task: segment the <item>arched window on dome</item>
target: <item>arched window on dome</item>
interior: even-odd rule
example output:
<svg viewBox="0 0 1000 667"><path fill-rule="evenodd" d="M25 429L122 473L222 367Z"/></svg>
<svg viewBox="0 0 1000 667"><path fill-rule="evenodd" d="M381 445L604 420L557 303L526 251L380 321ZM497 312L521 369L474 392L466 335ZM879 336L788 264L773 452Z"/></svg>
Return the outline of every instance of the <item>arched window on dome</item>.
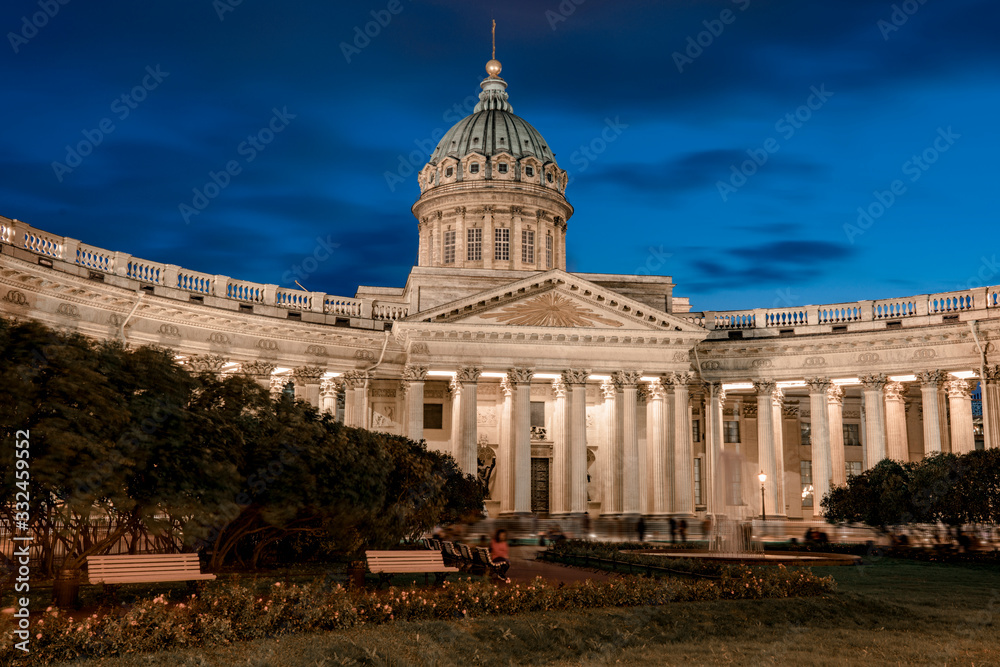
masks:
<svg viewBox="0 0 1000 667"><path fill-rule="evenodd" d="M525 176L530 178L535 176L534 175L534 168L531 166L526 166L525 169Z"/></svg>
<svg viewBox="0 0 1000 667"><path fill-rule="evenodd" d="M504 174L508 173L508 164L504 162L502 162L497 165L498 169L498 173L503 174Z"/></svg>
<svg viewBox="0 0 1000 667"><path fill-rule="evenodd" d="M546 173L546 178L549 183L552 183L553 181L553 176L551 171L550 171Z"/></svg>
<svg viewBox="0 0 1000 667"><path fill-rule="evenodd" d="M469 165L469 170L471 174L475 174L479 173L480 169L480 166L478 162L474 162Z"/></svg>

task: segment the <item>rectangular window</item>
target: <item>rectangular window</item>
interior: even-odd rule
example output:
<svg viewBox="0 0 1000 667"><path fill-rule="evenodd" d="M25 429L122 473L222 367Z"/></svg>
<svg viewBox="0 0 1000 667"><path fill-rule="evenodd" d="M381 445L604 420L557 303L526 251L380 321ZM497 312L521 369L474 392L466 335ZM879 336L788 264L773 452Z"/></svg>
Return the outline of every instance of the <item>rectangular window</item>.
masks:
<svg viewBox="0 0 1000 667"><path fill-rule="evenodd" d="M498 166L498 172L502 174L506 174L508 171L508 167L507 163L499 163Z"/></svg>
<svg viewBox="0 0 1000 667"><path fill-rule="evenodd" d="M444 257L444 263L449 264L455 262L456 248L456 231L444 231L444 249L443 253Z"/></svg>
<svg viewBox="0 0 1000 667"><path fill-rule="evenodd" d="M532 401L530 404L530 426L545 428L545 402L541 401Z"/></svg>
<svg viewBox="0 0 1000 667"><path fill-rule="evenodd" d="M727 491L728 491L727 504L737 506L745 504L742 497L741 478L742 471L740 465L733 465L731 464L725 467L729 472Z"/></svg>
<svg viewBox="0 0 1000 667"><path fill-rule="evenodd" d="M704 503L702 496L702 459L700 457L693 459L694 466L693 470L694 476L694 496L696 505L703 505Z"/></svg>
<svg viewBox="0 0 1000 667"><path fill-rule="evenodd" d="M860 475L862 471L862 462L858 461L846 461L845 464L846 471L846 476L848 477Z"/></svg>
<svg viewBox="0 0 1000 667"><path fill-rule="evenodd" d="M696 443L700 441L701 437L700 420L692 420L692 442Z"/></svg>
<svg viewBox="0 0 1000 667"><path fill-rule="evenodd" d="M482 228L467 229L467 261L478 261L482 259Z"/></svg>
<svg viewBox="0 0 1000 667"><path fill-rule="evenodd" d="M531 230L522 230L522 262L524 263L533 264L535 260L535 232Z"/></svg>
<svg viewBox="0 0 1000 667"><path fill-rule="evenodd" d="M860 424L853 424L845 423L843 426L843 437L845 446L861 446L860 435Z"/></svg>
<svg viewBox="0 0 1000 667"><path fill-rule="evenodd" d="M800 473L802 492L802 508L813 507L814 491L812 481L812 462L809 460L804 460L800 462Z"/></svg>
<svg viewBox="0 0 1000 667"><path fill-rule="evenodd" d="M724 443L740 443L740 430L739 426L740 424L738 420L724 421Z"/></svg>
<svg viewBox="0 0 1000 667"><path fill-rule="evenodd" d="M425 403L423 407L424 415L424 429L443 429L443 404L435 403Z"/></svg>
<svg viewBox="0 0 1000 667"><path fill-rule="evenodd" d="M800 422L801 446L811 446L811 423L805 422Z"/></svg>
<svg viewBox="0 0 1000 667"><path fill-rule="evenodd" d="M553 264L553 238L550 234L546 236L545 251L545 268L548 269L552 268Z"/></svg>
<svg viewBox="0 0 1000 667"><path fill-rule="evenodd" d="M506 261L510 259L510 230L506 228L495 229L494 260Z"/></svg>

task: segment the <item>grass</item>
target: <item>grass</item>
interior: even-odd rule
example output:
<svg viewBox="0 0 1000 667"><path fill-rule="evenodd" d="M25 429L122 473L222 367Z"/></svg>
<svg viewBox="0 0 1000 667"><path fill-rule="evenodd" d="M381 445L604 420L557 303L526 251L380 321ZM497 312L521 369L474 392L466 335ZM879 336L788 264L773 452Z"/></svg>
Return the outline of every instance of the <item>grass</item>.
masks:
<svg viewBox="0 0 1000 667"><path fill-rule="evenodd" d="M660 607L529 614L480 620L414 622L253 642L225 647L169 651L133 658L73 663L82 667L110 664L117 666L247 665L252 667L357 665L552 664L780 664L835 665L858 663L979 665L1000 663L1000 643L996 638L1000 620L1000 568L995 566L949 565L883 559L858 567L814 568L817 574L834 576L840 586L836 594L820 598L674 604Z"/></svg>

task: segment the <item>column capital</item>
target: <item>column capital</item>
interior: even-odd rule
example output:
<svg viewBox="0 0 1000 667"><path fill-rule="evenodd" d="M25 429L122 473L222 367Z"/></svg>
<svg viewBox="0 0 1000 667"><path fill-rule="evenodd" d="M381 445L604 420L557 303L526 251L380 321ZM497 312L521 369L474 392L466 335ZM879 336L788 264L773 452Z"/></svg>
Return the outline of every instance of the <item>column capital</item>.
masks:
<svg viewBox="0 0 1000 667"><path fill-rule="evenodd" d="M773 395L776 390L776 382L770 380L753 381L753 387L758 397L765 397Z"/></svg>
<svg viewBox="0 0 1000 667"><path fill-rule="evenodd" d="M555 398L565 398L567 390L567 384L560 378L553 379L552 383L552 387Z"/></svg>
<svg viewBox="0 0 1000 667"><path fill-rule="evenodd" d="M809 394L818 393L822 393L828 391L831 385L830 379L823 377L815 377L811 378L807 378L806 383L809 388Z"/></svg>
<svg viewBox="0 0 1000 667"><path fill-rule="evenodd" d="M193 355L186 360L186 365L188 365L193 373L221 373L224 366L228 363L227 359L219 355L206 354L204 355Z"/></svg>
<svg viewBox="0 0 1000 667"><path fill-rule="evenodd" d="M828 404L842 406L844 398L844 392L842 386L835 384L831 384L827 390L827 396Z"/></svg>
<svg viewBox="0 0 1000 667"><path fill-rule="evenodd" d="M534 369L523 367L515 367L508 369L507 378L510 383L515 386L522 384L529 384L534 374Z"/></svg>
<svg viewBox="0 0 1000 667"><path fill-rule="evenodd" d="M409 389L409 384L407 381L401 380L398 383L397 390L399 397L405 397Z"/></svg>
<svg viewBox="0 0 1000 667"><path fill-rule="evenodd" d="M785 398L784 390L776 385L771 395L772 399L772 403L774 407L781 408L783 405Z"/></svg>
<svg viewBox="0 0 1000 667"><path fill-rule="evenodd" d="M461 396L462 389L462 385L457 379L456 377L451 378L447 391L449 392L449 394L453 399L457 397Z"/></svg>
<svg viewBox="0 0 1000 667"><path fill-rule="evenodd" d="M648 395L649 399L654 401L659 400L663 400L666 396L666 392L662 382L659 378L655 378L648 382Z"/></svg>
<svg viewBox="0 0 1000 667"><path fill-rule="evenodd" d="M674 372L676 373L664 374L663 379L664 383L668 383L676 387L686 387L691 383L694 378L694 374L690 372Z"/></svg>
<svg viewBox="0 0 1000 667"><path fill-rule="evenodd" d="M969 398L971 391L969 383L965 380L955 378L946 382L945 387L950 398Z"/></svg>
<svg viewBox="0 0 1000 667"><path fill-rule="evenodd" d="M1000 364L996 364L992 365L987 365L983 367L983 372L984 376L983 378L984 384L996 384L1000 383Z"/></svg>
<svg viewBox="0 0 1000 667"><path fill-rule="evenodd" d="M502 394L506 397L511 397L512 393L512 386L510 381L507 375L504 375L500 380L500 387Z"/></svg>
<svg viewBox="0 0 1000 667"><path fill-rule="evenodd" d="M861 375L859 378L866 390L871 390L882 391L888 381L885 374L880 373L878 374L871 374Z"/></svg>
<svg viewBox="0 0 1000 667"><path fill-rule="evenodd" d="M318 366L304 366L293 369L293 375L296 381L306 384L316 384L320 383L322 376L326 373L326 369Z"/></svg>
<svg viewBox="0 0 1000 667"><path fill-rule="evenodd" d="M914 373L923 386L938 388L946 379L946 374L940 370L930 370L926 371L921 371Z"/></svg>
<svg viewBox="0 0 1000 667"><path fill-rule="evenodd" d="M458 369L456 376L457 382L461 384L475 384L482 373L481 368L477 367L463 367Z"/></svg>
<svg viewBox="0 0 1000 667"><path fill-rule="evenodd" d="M324 397L334 397L338 394L339 384L335 379L329 379L327 380L323 380L320 384L320 395Z"/></svg>
<svg viewBox="0 0 1000 667"><path fill-rule="evenodd" d="M403 374L403 379L411 382L416 381L423 381L426 377L428 369L422 366L408 366L410 365L404 367Z"/></svg>
<svg viewBox="0 0 1000 667"><path fill-rule="evenodd" d="M270 379L270 385L269 390L272 396L275 397L281 396L282 393L287 384L292 381L291 376L287 375L272 375Z"/></svg>
<svg viewBox="0 0 1000 667"><path fill-rule="evenodd" d="M239 373L247 376L258 377L270 377L277 365L266 361L256 360L250 362L246 362L241 365Z"/></svg>
<svg viewBox="0 0 1000 667"><path fill-rule="evenodd" d="M906 389L903 383L895 381L889 381L885 386L885 401L902 401Z"/></svg>
<svg viewBox="0 0 1000 667"><path fill-rule="evenodd" d="M615 397L615 385L610 380L606 380L601 383L600 388L602 395L605 400L612 399Z"/></svg>
<svg viewBox="0 0 1000 667"><path fill-rule="evenodd" d="M562 381L568 385L577 385L586 384L588 378L591 373L590 369L565 369L562 374Z"/></svg>
<svg viewBox="0 0 1000 667"><path fill-rule="evenodd" d="M356 389L362 387L369 376L366 371L351 370L346 372L341 376L345 386L349 389Z"/></svg>
<svg viewBox="0 0 1000 667"><path fill-rule="evenodd" d="M642 373L640 370L620 370L612 373L612 381L618 389L622 389L626 387L636 387L640 380Z"/></svg>

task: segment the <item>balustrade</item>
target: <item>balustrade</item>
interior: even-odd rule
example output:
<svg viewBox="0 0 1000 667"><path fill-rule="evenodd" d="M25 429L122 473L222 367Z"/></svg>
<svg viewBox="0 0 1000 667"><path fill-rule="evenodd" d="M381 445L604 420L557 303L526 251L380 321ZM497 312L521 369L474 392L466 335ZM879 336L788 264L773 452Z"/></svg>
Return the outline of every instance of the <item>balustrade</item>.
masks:
<svg viewBox="0 0 1000 667"><path fill-rule="evenodd" d="M360 317L362 313L363 307L361 300L342 297L328 296L324 300L324 309L326 313L354 317Z"/></svg>
<svg viewBox="0 0 1000 667"><path fill-rule="evenodd" d="M183 290L204 294L212 294L213 276L206 274L180 269L178 272L178 278L176 287Z"/></svg>
<svg viewBox="0 0 1000 667"><path fill-rule="evenodd" d="M114 259L113 254L103 249L81 243L76 252L75 263L81 266L106 273L114 273Z"/></svg>
<svg viewBox="0 0 1000 667"><path fill-rule="evenodd" d="M884 300L875 302L873 308L873 316L875 320L903 318L913 316L918 314L917 304L915 300L909 299L899 299L895 300Z"/></svg>
<svg viewBox="0 0 1000 667"><path fill-rule="evenodd" d="M140 281L154 284L161 285L165 269L164 265L134 258L131 258L127 264L126 277Z"/></svg>
<svg viewBox="0 0 1000 667"><path fill-rule="evenodd" d="M971 310L974 306L974 301L972 292L968 290L967 291L955 292L931 295L928 300L928 310L930 314L950 313Z"/></svg>
<svg viewBox="0 0 1000 667"><path fill-rule="evenodd" d="M818 313L817 324L840 324L861 321L861 308L855 304L836 304L830 305L819 306Z"/></svg>
<svg viewBox="0 0 1000 667"><path fill-rule="evenodd" d="M276 295L276 305L280 307L301 310L307 310L311 309L311 293L282 288L278 288Z"/></svg>

